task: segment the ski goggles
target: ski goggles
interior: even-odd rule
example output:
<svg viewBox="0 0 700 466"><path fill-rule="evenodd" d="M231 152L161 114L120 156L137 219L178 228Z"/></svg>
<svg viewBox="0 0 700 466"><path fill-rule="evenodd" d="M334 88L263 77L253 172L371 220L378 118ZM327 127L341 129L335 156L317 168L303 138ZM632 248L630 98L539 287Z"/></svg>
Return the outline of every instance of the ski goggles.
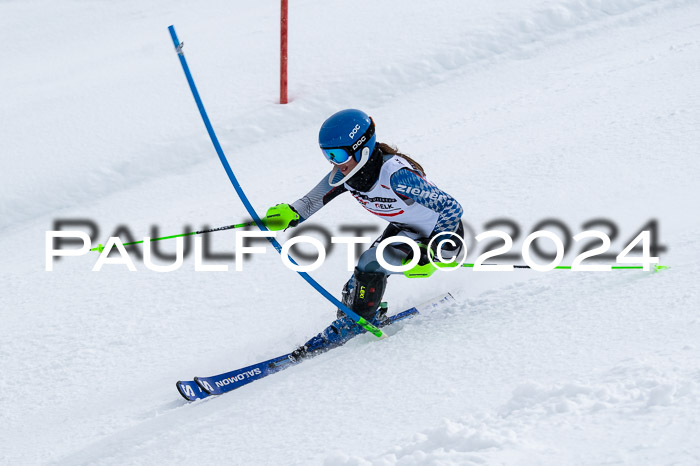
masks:
<svg viewBox="0 0 700 466"><path fill-rule="evenodd" d="M320 148L328 161L336 165L341 165L347 163L352 158L354 153L364 144L370 140L374 134L375 129L373 121L368 128L353 146L343 146L331 148Z"/></svg>
<svg viewBox="0 0 700 466"><path fill-rule="evenodd" d="M322 151L327 159L332 163L336 165L341 165L347 163L352 157L352 153L349 152L350 148L348 147L341 147L337 148L326 149L322 148Z"/></svg>

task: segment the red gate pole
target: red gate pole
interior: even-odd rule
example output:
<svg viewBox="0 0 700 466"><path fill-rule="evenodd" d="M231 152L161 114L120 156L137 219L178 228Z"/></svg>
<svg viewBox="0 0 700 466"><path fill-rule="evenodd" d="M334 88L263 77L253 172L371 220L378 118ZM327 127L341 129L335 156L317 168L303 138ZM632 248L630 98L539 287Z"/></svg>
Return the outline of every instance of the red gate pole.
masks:
<svg viewBox="0 0 700 466"><path fill-rule="evenodd" d="M288 60L287 51L288 29L288 0L281 0L281 44L280 67L280 104L288 104L287 87L287 64Z"/></svg>

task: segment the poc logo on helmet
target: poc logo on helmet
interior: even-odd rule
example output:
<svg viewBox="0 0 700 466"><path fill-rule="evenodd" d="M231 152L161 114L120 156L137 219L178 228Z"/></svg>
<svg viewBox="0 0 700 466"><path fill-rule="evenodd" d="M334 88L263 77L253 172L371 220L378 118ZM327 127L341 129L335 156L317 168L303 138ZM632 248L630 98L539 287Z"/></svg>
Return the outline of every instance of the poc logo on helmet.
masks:
<svg viewBox="0 0 700 466"><path fill-rule="evenodd" d="M366 136L364 136L354 144L353 145L352 147L353 151L356 151L358 147L360 147L366 140Z"/></svg>
<svg viewBox="0 0 700 466"><path fill-rule="evenodd" d="M356 124L352 131L349 133L349 137L352 138L353 138L360 129L360 125L358 124Z"/></svg>

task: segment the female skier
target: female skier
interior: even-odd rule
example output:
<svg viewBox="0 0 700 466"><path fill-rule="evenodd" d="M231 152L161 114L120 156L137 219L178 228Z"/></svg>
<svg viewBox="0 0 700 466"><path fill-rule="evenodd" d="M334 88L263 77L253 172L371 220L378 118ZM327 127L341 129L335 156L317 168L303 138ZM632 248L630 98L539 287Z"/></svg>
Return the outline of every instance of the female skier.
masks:
<svg viewBox="0 0 700 466"><path fill-rule="evenodd" d="M426 246L433 237L441 233L456 234L463 238L463 228L460 221L463 210L458 202L427 179L423 169L417 162L388 145L376 142L375 126L372 118L360 110L346 109L332 115L320 126L319 145L326 158L332 165L332 170L306 195L290 204L279 204L269 209L266 216L268 228L275 231L293 227L306 220L341 193L350 192L367 211L389 222L388 227L360 257L353 274L342 290L342 302L357 314L376 325L386 318L379 307L390 271L382 267L377 260L377 245L385 238L404 235L420 244L421 265L427 264L427 255L435 251L428 251ZM347 338L361 332L361 327L338 310L338 319L319 336L327 340ZM383 252L386 263L397 266L412 258L412 249L406 243L392 243ZM441 257L447 261L459 254L462 243L457 239L451 244L442 242L441 236Z"/></svg>

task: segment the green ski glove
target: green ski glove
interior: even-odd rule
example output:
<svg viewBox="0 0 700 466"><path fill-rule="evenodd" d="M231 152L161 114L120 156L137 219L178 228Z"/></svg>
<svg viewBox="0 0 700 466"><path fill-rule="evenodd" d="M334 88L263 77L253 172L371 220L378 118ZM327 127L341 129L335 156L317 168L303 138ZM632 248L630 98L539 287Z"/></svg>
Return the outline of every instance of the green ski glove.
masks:
<svg viewBox="0 0 700 466"><path fill-rule="evenodd" d="M298 225L300 218L299 214L288 204L278 204L270 208L269 208L263 221L270 231L274 231L285 230L290 227L294 227Z"/></svg>
<svg viewBox="0 0 700 466"><path fill-rule="evenodd" d="M437 256L433 250L423 243L417 243L421 253L418 263L410 269L404 272L404 275L409 278L425 278L429 277L439 268L451 268L461 266L459 262L455 259L447 262L441 262L437 260ZM403 260L403 265L407 265L411 258L410 256ZM434 261L431 264L428 257Z"/></svg>
<svg viewBox="0 0 700 466"><path fill-rule="evenodd" d="M430 263L429 258L435 260L435 255L433 250L426 244L419 242L418 245L420 252L420 257L418 263L410 269L404 272L404 275L410 278L426 278L431 276L438 269ZM405 265L412 260L412 254L403 260L403 265Z"/></svg>

